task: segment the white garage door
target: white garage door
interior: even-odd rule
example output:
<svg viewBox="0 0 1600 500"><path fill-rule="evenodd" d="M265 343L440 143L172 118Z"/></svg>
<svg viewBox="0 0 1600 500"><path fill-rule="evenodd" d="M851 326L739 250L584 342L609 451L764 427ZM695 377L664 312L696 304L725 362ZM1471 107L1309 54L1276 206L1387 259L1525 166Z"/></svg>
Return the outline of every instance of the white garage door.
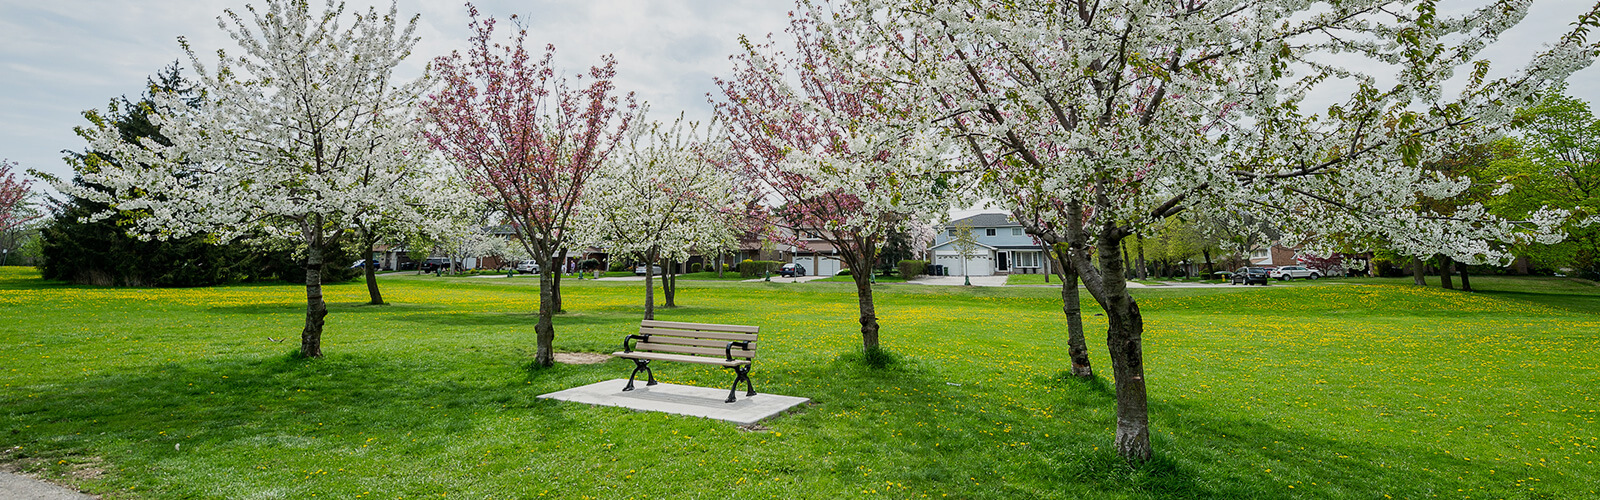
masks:
<svg viewBox="0 0 1600 500"><path fill-rule="evenodd" d="M810 268L813 274L820 276L832 276L837 274L841 267L841 261L837 259L829 257L821 257L816 268Z"/></svg>
<svg viewBox="0 0 1600 500"><path fill-rule="evenodd" d="M841 261L835 258L823 256L797 256L793 259L795 263L805 267L807 275L818 276L832 276L837 274L841 268Z"/></svg>
<svg viewBox="0 0 1600 500"><path fill-rule="evenodd" d="M796 256L792 261L806 269L807 274L814 274L816 269L814 257L804 257Z"/></svg>
<svg viewBox="0 0 1600 500"><path fill-rule="evenodd" d="M975 276L993 275L993 258L985 252L972 257L964 267L961 262L961 256L955 252L939 251L935 256L934 264L945 266L949 275L954 276L962 275Z"/></svg>

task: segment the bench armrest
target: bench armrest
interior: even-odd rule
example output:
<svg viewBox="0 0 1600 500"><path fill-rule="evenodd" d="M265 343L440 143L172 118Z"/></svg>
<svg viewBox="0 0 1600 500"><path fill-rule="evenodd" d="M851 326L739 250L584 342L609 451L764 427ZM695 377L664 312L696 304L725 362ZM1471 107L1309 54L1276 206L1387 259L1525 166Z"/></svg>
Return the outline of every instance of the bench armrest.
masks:
<svg viewBox="0 0 1600 500"><path fill-rule="evenodd" d="M623 352L632 352L632 348L629 343L629 340L637 340L645 342L649 342L649 335L630 334L625 336L622 340L622 346Z"/></svg>
<svg viewBox="0 0 1600 500"><path fill-rule="evenodd" d="M726 361L733 361L731 354L731 350L733 346L738 345L744 350L749 350L749 341L732 341L727 343L725 350Z"/></svg>

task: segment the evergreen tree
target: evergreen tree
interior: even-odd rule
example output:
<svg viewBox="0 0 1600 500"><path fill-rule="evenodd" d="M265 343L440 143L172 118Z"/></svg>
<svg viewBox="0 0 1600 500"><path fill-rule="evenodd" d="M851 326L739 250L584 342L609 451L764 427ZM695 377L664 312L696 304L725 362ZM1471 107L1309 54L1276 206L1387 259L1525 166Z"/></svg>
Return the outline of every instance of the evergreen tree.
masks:
<svg viewBox="0 0 1600 500"><path fill-rule="evenodd" d="M275 277L296 281L304 279L304 271L294 264L292 253L287 250L272 252L241 243L214 246L204 235L162 240L142 241L127 234L125 225L138 214L123 213L116 217L94 220L90 216L106 211L107 205L80 197L70 196L41 232L42 277L84 284L119 286L202 286ZM111 125L120 133L122 140L135 145L145 138L167 146L170 142L150 119L153 97L158 94L172 94L195 106L205 97L183 75L175 62L147 80L148 88L139 101L132 101L125 96L112 99L105 110L89 110L83 114L91 123ZM69 151L65 159L75 170L74 184L85 188L105 192L105 187L84 182L80 174L93 169L95 162L114 163L116 159L93 150ZM75 131L87 139L88 129L79 126ZM342 269L340 260L330 260L334 269Z"/></svg>

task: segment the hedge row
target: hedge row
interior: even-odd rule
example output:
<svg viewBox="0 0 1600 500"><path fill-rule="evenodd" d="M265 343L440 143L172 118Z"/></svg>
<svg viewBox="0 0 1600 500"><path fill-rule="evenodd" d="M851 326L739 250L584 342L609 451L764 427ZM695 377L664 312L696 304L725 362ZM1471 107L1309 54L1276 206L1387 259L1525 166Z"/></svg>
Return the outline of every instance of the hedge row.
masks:
<svg viewBox="0 0 1600 500"><path fill-rule="evenodd" d="M910 279L927 273L930 267L929 261L915 260L903 260L898 262L896 266L900 276L905 279Z"/></svg>
<svg viewBox="0 0 1600 500"><path fill-rule="evenodd" d="M775 273L782 263L777 261L762 261L746 260L739 263L739 272L742 278L754 278L761 277L765 274L769 275Z"/></svg>

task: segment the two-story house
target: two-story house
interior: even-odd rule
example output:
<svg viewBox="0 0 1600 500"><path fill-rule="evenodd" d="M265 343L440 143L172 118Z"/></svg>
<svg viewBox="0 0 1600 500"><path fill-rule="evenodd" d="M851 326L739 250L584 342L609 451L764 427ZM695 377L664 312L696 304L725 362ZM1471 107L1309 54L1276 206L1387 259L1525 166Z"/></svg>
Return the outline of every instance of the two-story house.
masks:
<svg viewBox="0 0 1600 500"><path fill-rule="evenodd" d="M1025 233L1024 228L1005 213L984 213L953 221L939 228L931 250L933 266L944 266L948 275L1032 274L1052 272L1049 260L1041 248L1037 239ZM970 226L978 248L970 258L964 259L955 244L958 227L963 225Z"/></svg>

